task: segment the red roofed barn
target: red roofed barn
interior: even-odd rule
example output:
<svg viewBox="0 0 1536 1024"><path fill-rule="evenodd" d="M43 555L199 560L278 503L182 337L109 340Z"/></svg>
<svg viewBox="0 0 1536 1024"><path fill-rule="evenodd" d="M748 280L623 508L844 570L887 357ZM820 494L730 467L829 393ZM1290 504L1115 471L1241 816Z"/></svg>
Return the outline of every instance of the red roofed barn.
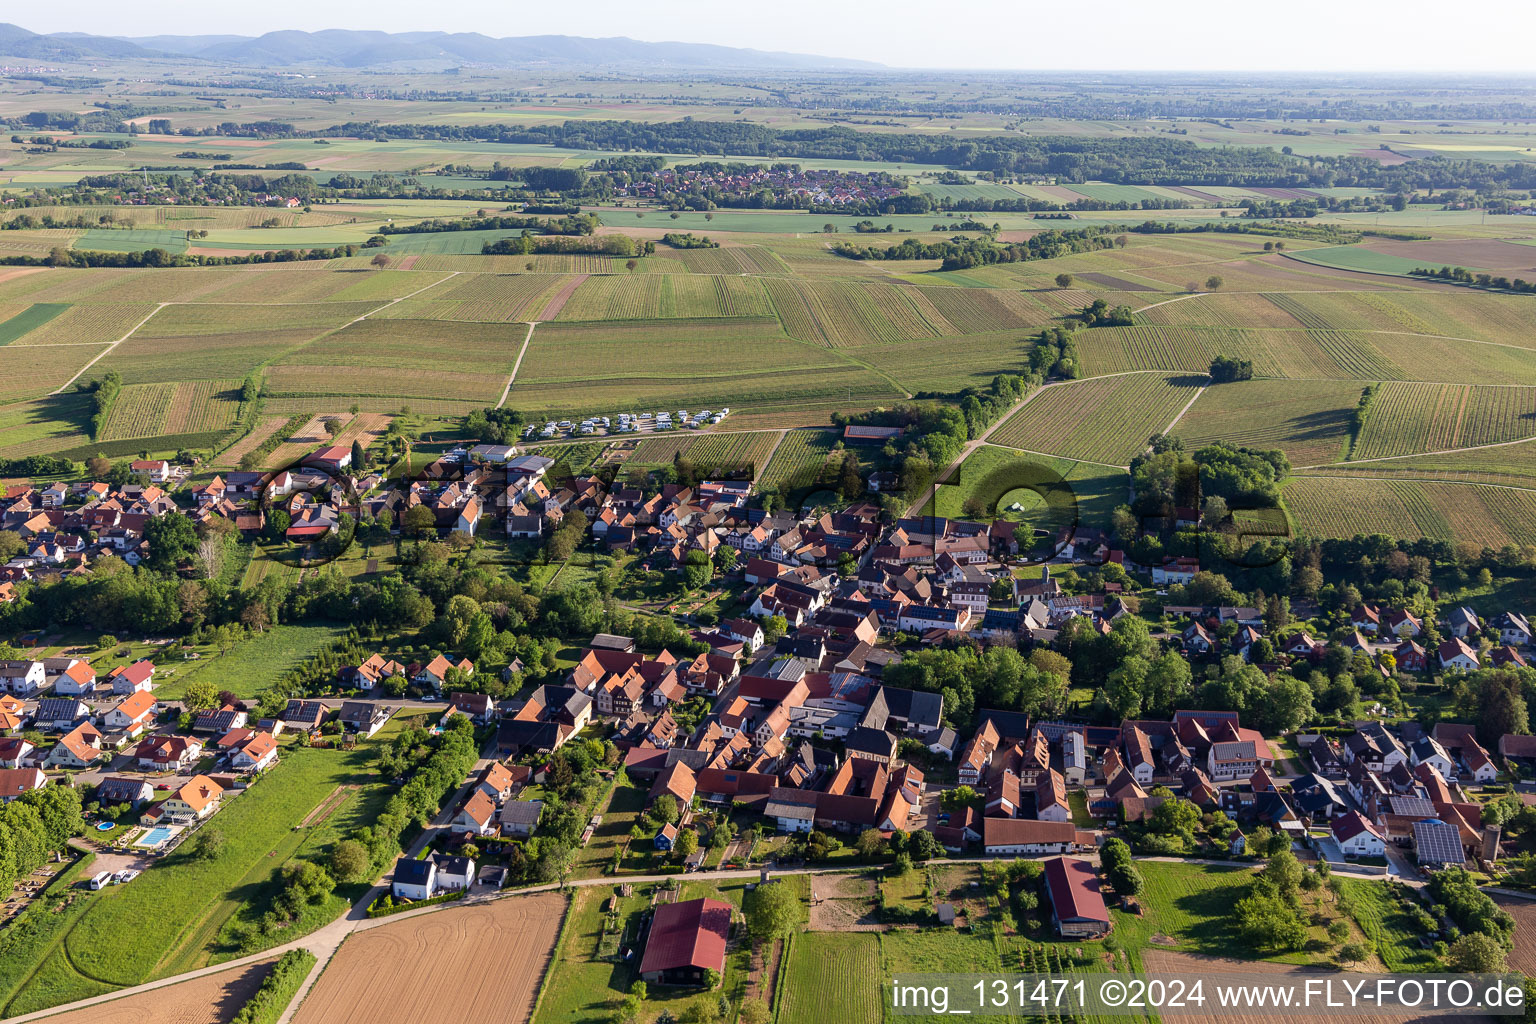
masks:
<svg viewBox="0 0 1536 1024"><path fill-rule="evenodd" d="M701 898L674 904L662 904L656 909L640 967L641 978L650 984L698 985L703 983L706 971L713 970L723 975L732 906L717 899Z"/></svg>

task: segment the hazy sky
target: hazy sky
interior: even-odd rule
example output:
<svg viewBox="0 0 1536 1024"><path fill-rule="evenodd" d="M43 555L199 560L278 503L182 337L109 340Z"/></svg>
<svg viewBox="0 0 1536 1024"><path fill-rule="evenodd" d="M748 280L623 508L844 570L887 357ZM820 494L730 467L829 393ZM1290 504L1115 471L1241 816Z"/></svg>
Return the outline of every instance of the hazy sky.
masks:
<svg viewBox="0 0 1536 1024"><path fill-rule="evenodd" d="M475 31L494 36L559 34L700 42L860 58L903 67L1262 70L1536 72L1536 4L1528 0L1487 0L1462 8L1417 0L1293 0L1281 3L1215 0L1091 0L1085 4L1029 0L967 0L961 3L908 0L774 0L768 3L691 0L582 0L566 3L495 0L371 0L367 3L318 4L308 0L192 4L181 0L77 0L0 12L0 17L37 32L86 31L117 35L259 33L287 28Z"/></svg>

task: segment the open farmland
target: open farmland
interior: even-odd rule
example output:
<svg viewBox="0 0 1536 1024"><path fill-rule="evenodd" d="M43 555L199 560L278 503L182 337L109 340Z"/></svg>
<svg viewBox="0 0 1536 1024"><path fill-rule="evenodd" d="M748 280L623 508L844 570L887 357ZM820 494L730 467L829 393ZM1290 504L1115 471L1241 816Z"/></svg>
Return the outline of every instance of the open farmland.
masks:
<svg viewBox="0 0 1536 1024"><path fill-rule="evenodd" d="M158 1024L228 1024L255 993L270 970L272 963L268 961L219 972L171 985L47 1017L50 1024L140 1024L151 1019Z"/></svg>
<svg viewBox="0 0 1536 1024"><path fill-rule="evenodd" d="M16 341L30 332L39 328L68 309L68 305L60 303L37 303L26 307L6 317L0 324L0 346L4 346Z"/></svg>
<svg viewBox="0 0 1536 1024"><path fill-rule="evenodd" d="M45 395L64 385L96 358L108 350L106 345L83 345L65 348L6 346L4 356L0 361L0 401L11 401ZM100 371L99 362L92 371Z"/></svg>
<svg viewBox="0 0 1536 1024"><path fill-rule="evenodd" d="M1298 532L1318 537L1348 537L1358 534L1380 533L1403 539L1465 540L1497 549L1509 544L1536 544L1536 491L1492 484L1469 484L1394 478L1388 479L1318 474L1294 476L1285 486L1285 499Z"/></svg>
<svg viewBox="0 0 1536 1024"><path fill-rule="evenodd" d="M1370 411L1353 454L1357 460L1479 446L1536 436L1536 386L1512 387L1389 383L1383 384L1371 403Z"/></svg>
<svg viewBox="0 0 1536 1024"><path fill-rule="evenodd" d="M126 386L113 406L101 439L111 440L220 431L233 426L239 405L241 381L196 381L192 382Z"/></svg>
<svg viewBox="0 0 1536 1024"><path fill-rule="evenodd" d="M552 958L566 908L565 896L550 893L502 899L475 907L450 907L417 916L365 925L342 945L293 1017L295 1024L414 1024L429 1020L495 1020L521 1024L529 1019L544 973ZM381 975L379 966L390 965Z"/></svg>
<svg viewBox="0 0 1536 1024"><path fill-rule="evenodd" d="M1180 421L1176 431L1190 449L1223 440L1241 445L1282 450L1295 465L1331 462L1342 457L1349 434L1351 417L1363 386L1353 382L1266 379L1218 384L1207 388Z"/></svg>
<svg viewBox="0 0 1536 1024"><path fill-rule="evenodd" d="M836 433L829 430L788 430L758 481L758 489L797 486L799 482L813 479L825 463L837 439Z"/></svg>
<svg viewBox="0 0 1536 1024"><path fill-rule="evenodd" d="M825 349L785 338L770 318L711 319L543 324L536 330L508 400L509 406L534 412L631 410L648 406L757 408L762 405L859 397L872 403L901 397L890 382L853 361L829 358Z"/></svg>
<svg viewBox="0 0 1536 1024"><path fill-rule="evenodd" d="M1205 376L1171 376L1137 373L1065 383L1044 388L990 436L994 444L1113 465L1124 465L1145 448L1151 435L1162 432L1207 382Z"/></svg>
<svg viewBox="0 0 1536 1024"><path fill-rule="evenodd" d="M58 451L87 442L91 412L90 397L76 391L0 407L0 456L15 458Z"/></svg>
<svg viewBox="0 0 1536 1024"><path fill-rule="evenodd" d="M777 1009L776 1024L820 1024L827 1021L837 1021L849 1024L877 1024L882 1018L882 986L876 983L881 974L881 937L869 933L807 932L793 936L785 965L781 969L788 972L780 991L782 1002Z"/></svg>
<svg viewBox="0 0 1536 1024"><path fill-rule="evenodd" d="M558 312L556 321L645 320L663 318L745 317L773 315L761 282L754 278L741 276L649 275L631 276L591 276L582 281Z"/></svg>
<svg viewBox="0 0 1536 1024"><path fill-rule="evenodd" d="M539 319L548 300L573 279L563 275L533 274L470 274L461 275L388 307L378 313L376 319L418 319L505 322Z"/></svg>
<svg viewBox="0 0 1536 1024"><path fill-rule="evenodd" d="M1391 458L1367 462L1351 462L1320 468L1318 472L1364 478L1444 480L1454 482L1502 484L1536 489L1536 441L1523 441L1484 448Z"/></svg>
<svg viewBox="0 0 1536 1024"><path fill-rule="evenodd" d="M691 460L706 474L710 467L726 467L752 464L761 472L781 437L777 431L725 432L700 435L675 434L651 437L641 441L625 462L640 465L669 465L678 456Z"/></svg>
<svg viewBox="0 0 1536 1024"><path fill-rule="evenodd" d="M375 321L359 321L316 340L279 360L268 372L268 390L274 394L351 396L358 395L469 399L493 405L500 394L528 331L520 324L490 324L470 325L433 321Z"/></svg>

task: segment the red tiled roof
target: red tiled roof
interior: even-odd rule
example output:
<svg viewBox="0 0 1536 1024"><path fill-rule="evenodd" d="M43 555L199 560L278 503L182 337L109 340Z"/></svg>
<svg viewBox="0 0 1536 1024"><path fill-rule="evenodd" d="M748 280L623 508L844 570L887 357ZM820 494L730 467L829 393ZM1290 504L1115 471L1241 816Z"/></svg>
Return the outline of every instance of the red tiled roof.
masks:
<svg viewBox="0 0 1536 1024"><path fill-rule="evenodd" d="M1100 889L1099 881L1091 865L1086 860L1058 857L1045 862L1044 873L1057 921L1084 920L1108 922L1109 917Z"/></svg>
<svg viewBox="0 0 1536 1024"><path fill-rule="evenodd" d="M730 925L731 905L720 900L702 898L674 904L663 904L656 909L646 948L640 967L640 974L688 967L723 972L726 944Z"/></svg>

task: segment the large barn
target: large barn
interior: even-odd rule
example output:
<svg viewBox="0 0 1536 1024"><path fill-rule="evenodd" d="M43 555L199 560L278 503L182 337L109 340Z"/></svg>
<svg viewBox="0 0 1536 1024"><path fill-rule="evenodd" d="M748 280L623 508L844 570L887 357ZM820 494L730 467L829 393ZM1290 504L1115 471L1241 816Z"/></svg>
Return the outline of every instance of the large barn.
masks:
<svg viewBox="0 0 1536 1024"><path fill-rule="evenodd" d="M1110 930L1111 921L1100 890L1100 883L1091 865L1086 860L1058 857L1045 861L1044 878L1052 912L1052 919L1061 935L1091 937L1105 934Z"/></svg>
<svg viewBox="0 0 1536 1024"><path fill-rule="evenodd" d="M727 940L730 926L732 906L717 899L701 898L680 903L660 905L655 912L640 969L641 978L650 984L694 985L703 984L706 971L713 970L723 975Z"/></svg>

